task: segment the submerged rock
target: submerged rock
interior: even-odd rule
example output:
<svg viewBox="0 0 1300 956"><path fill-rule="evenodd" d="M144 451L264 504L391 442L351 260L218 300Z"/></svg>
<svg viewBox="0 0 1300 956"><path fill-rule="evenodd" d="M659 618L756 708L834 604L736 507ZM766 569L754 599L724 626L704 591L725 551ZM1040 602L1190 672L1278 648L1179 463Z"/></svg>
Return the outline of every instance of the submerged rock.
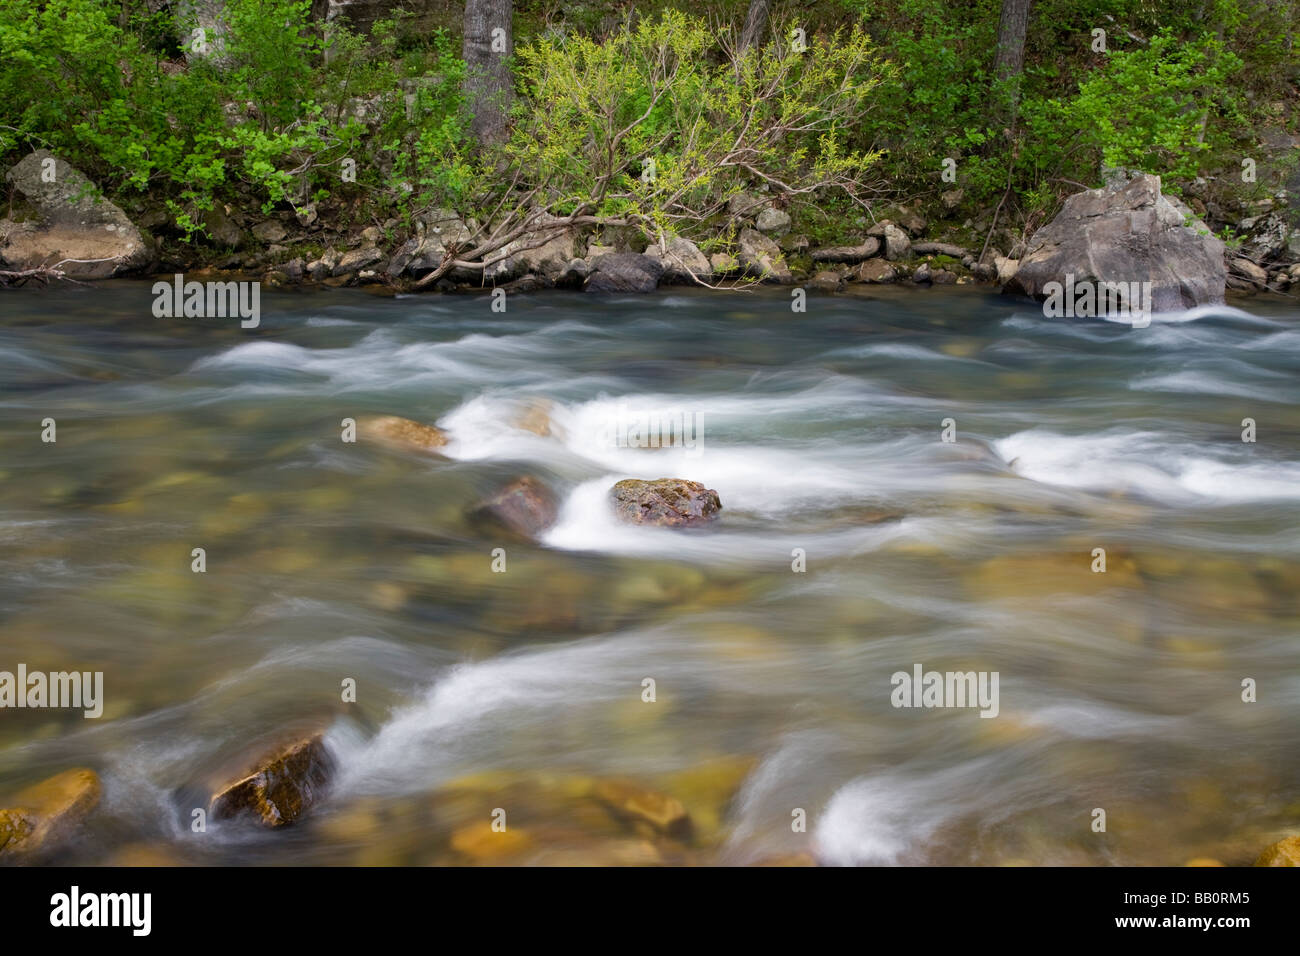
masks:
<svg viewBox="0 0 1300 956"><path fill-rule="evenodd" d="M323 735L319 733L278 747L254 761L252 771L218 790L209 801L209 814L214 821L243 816L254 816L264 827L281 827L295 822L323 797L334 777L335 761L324 744Z"/></svg>
<svg viewBox="0 0 1300 956"><path fill-rule="evenodd" d="M64 838L89 815L99 803L102 790L99 778L92 770L81 768L66 771L24 790L16 795L10 808L0 810L0 858L37 852L51 847Z"/></svg>
<svg viewBox="0 0 1300 956"><path fill-rule="evenodd" d="M722 506L717 492L697 482L672 477L653 480L627 479L617 482L611 492L617 516L626 522L667 527L685 527L705 524L715 519Z"/></svg>
<svg viewBox="0 0 1300 956"><path fill-rule="evenodd" d="M630 781L608 780L598 782L593 791L594 798L602 803L617 817L631 824L647 826L656 833L682 840L690 839L692 832L691 818L682 803L674 797L639 785Z"/></svg>
<svg viewBox="0 0 1300 956"><path fill-rule="evenodd" d="M554 494L542 481L532 476L524 476L507 485L491 497L477 505L470 513L471 520L490 525L529 539L534 538L553 524L557 518L558 506Z"/></svg>
<svg viewBox="0 0 1300 956"><path fill-rule="evenodd" d="M1253 864L1258 867L1295 867L1300 866L1300 836L1293 836L1273 844L1264 850Z"/></svg>
<svg viewBox="0 0 1300 956"><path fill-rule="evenodd" d="M1033 235L1005 291L1045 298L1047 283L1065 283L1068 275L1077 283L1151 282L1152 310L1159 312L1223 302L1225 285L1224 244L1180 202L1162 194L1160 177L1139 173L1129 180L1116 179L1105 187L1077 193L1067 198L1058 216Z"/></svg>
<svg viewBox="0 0 1300 956"><path fill-rule="evenodd" d="M23 222L0 221L0 267L16 271L55 266L73 279L102 279L141 270L149 264L154 254L137 228L119 207L103 198L98 189L79 171L42 148L30 154L10 169L5 179L35 207L38 220Z"/></svg>
<svg viewBox="0 0 1300 956"><path fill-rule="evenodd" d="M430 452L445 446L449 440L442 429L397 416L371 416L358 421L358 432L363 441L371 441L397 449Z"/></svg>

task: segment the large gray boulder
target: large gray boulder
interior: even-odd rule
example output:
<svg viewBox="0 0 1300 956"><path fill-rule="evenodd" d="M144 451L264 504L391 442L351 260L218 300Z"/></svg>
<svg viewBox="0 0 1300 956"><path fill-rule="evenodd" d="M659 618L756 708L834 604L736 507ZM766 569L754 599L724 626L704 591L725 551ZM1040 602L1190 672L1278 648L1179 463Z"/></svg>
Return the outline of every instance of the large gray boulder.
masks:
<svg viewBox="0 0 1300 956"><path fill-rule="evenodd" d="M119 207L103 198L98 189L84 175L43 148L28 155L9 170L5 179L32 205L36 218L18 222L0 219L0 268L17 271L46 267L60 269L70 279L101 279L137 271L149 265L154 255L139 231Z"/></svg>
<svg viewBox="0 0 1300 956"><path fill-rule="evenodd" d="M660 260L664 266L663 281L667 283L694 283L696 279L707 280L712 276L712 269L709 261L696 244L680 236L675 236L667 240L662 251L658 244L653 243L645 250L645 255Z"/></svg>
<svg viewBox="0 0 1300 956"><path fill-rule="evenodd" d="M590 262L591 272L586 281L585 291L600 293L647 293L655 291L665 267L662 260L640 253L613 253L596 256Z"/></svg>
<svg viewBox="0 0 1300 956"><path fill-rule="evenodd" d="M1139 172L1130 179L1114 179L1105 187L1070 195L1059 214L1032 236L1015 272L1004 285L1004 291L1045 298L1047 283L1065 283L1071 274L1075 283L1151 282L1151 306L1156 313L1223 302L1226 274L1223 243L1178 200L1162 195L1160 177Z"/></svg>

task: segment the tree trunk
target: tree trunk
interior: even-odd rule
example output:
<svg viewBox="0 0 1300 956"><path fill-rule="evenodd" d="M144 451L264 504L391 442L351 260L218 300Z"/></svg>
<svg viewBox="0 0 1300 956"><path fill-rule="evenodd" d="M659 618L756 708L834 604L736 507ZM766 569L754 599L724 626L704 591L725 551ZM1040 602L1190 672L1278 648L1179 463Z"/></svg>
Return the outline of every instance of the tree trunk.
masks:
<svg viewBox="0 0 1300 956"><path fill-rule="evenodd" d="M766 31L770 7L770 0L751 0L742 32L739 50L742 54L747 50L761 45Z"/></svg>
<svg viewBox="0 0 1300 956"><path fill-rule="evenodd" d="M1030 5L1032 0L1003 0L997 38L997 50L994 67L994 76L999 80L1009 80L1018 78L1022 71Z"/></svg>
<svg viewBox="0 0 1300 956"><path fill-rule="evenodd" d="M463 89L472 115L471 132L480 143L498 143L506 137L507 119L512 97L512 83L508 60L513 50L511 0L466 0L462 54L467 67Z"/></svg>

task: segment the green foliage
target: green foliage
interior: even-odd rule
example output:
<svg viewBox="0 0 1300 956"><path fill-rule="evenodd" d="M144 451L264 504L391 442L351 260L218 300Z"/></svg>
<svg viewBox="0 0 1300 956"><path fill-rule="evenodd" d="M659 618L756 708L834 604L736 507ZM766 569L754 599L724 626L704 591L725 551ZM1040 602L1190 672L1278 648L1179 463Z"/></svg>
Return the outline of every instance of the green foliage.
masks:
<svg viewBox="0 0 1300 956"><path fill-rule="evenodd" d="M511 168L544 185L543 200L555 213L584 209L586 213L636 222L652 234L687 230L718 210L743 186L765 182L776 192L794 200L834 188L857 198L870 188L864 177L878 154L851 146L852 132L863 119L886 69L865 31L855 27L809 39L809 49L795 53L787 40L791 26L777 26L771 42L735 61L723 58L705 21L677 11L666 11L656 19L644 19L600 42L584 36L542 37L517 49L518 74L526 96L506 151Z"/></svg>

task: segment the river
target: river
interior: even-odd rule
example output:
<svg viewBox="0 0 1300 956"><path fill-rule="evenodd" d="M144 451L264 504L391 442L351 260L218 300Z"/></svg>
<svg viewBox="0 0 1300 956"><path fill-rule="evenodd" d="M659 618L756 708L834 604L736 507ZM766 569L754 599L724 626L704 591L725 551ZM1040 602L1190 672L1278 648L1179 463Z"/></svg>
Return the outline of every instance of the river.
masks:
<svg viewBox="0 0 1300 956"><path fill-rule="evenodd" d="M742 863L803 857L830 864L1181 864L1196 857L1247 863L1300 816L1300 310L1281 298L1160 316L1148 327L1056 318L983 289L894 290L809 300L807 313L792 313L788 292L667 291L650 297L512 296L503 315L483 296L380 297L353 290L263 291L261 322L153 318L149 282L118 281L87 288L9 291L0 296L0 669L102 671L103 716L68 710L0 710L0 794L76 765L101 774L104 801L60 859L66 862L421 864L481 862L468 833L502 809L518 839L496 862ZM228 824L192 831L192 782L242 749L299 722L324 722L339 769L329 797L298 825L272 831ZM709 528L671 530L618 524L607 491L624 477L693 479L717 490L724 510ZM562 500L558 522L533 543L500 540L465 519L468 506L524 473L547 481ZM695 825L688 841L649 836L595 813L580 794L613 778L680 798ZM996 717L976 707L895 707L893 674L922 669L998 676ZM343 420L377 413L439 425L452 439L441 458L343 441ZM610 441L610 418L647 412L688 415L697 435L689 447L642 448ZM527 412L541 410L546 428L519 427Z"/></svg>

